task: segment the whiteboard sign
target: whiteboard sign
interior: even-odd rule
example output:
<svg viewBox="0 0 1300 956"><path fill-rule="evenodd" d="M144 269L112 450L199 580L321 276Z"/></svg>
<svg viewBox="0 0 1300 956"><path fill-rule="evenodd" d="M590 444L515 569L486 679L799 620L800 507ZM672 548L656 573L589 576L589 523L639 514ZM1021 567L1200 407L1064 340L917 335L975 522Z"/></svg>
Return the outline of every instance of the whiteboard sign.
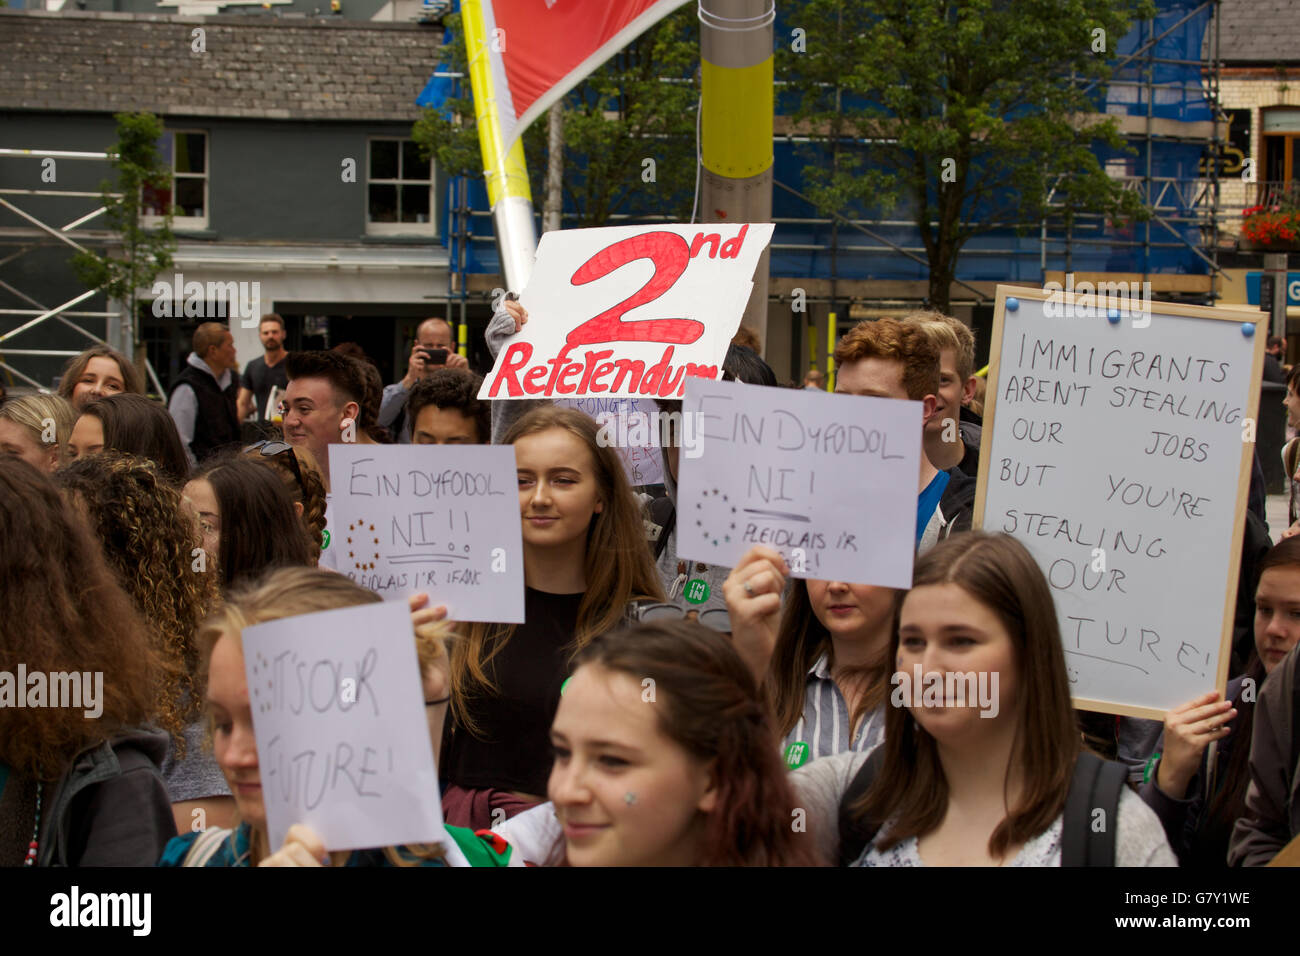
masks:
<svg viewBox="0 0 1300 956"><path fill-rule="evenodd" d="M530 321L506 341L480 390L479 399L532 399L596 395L680 399L687 377L719 378L727 348L738 327L753 286L755 268L772 235L774 225L729 223L690 226L662 225L550 231L541 237L531 278L520 299Z"/></svg>
<svg viewBox="0 0 1300 956"><path fill-rule="evenodd" d="M1081 709L1162 718L1165 711L1226 682L1264 345L1263 334L1243 335L1243 317L1253 329L1252 313L1148 302L1142 310L1095 308L1066 294L998 286L975 516L976 527L1013 534L1028 547L1048 579L1057 610L1072 694Z"/></svg>
<svg viewBox="0 0 1300 956"><path fill-rule="evenodd" d="M679 458L678 553L685 558L733 568L753 545L766 545L783 554L793 576L902 588L911 587L915 540L922 409L919 402L691 379L682 410L686 431L699 433L698 455Z"/></svg>

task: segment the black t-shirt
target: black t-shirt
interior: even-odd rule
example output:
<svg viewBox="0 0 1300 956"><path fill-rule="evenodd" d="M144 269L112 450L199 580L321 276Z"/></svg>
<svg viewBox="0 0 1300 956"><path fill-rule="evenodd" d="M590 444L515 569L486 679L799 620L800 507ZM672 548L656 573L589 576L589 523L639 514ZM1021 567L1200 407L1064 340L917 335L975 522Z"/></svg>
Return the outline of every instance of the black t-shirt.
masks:
<svg viewBox="0 0 1300 956"><path fill-rule="evenodd" d="M502 650L486 668L497 689L496 695L472 697L466 705L478 728L478 737L461 727L450 728L449 739L444 743L443 776L447 783L470 789L493 788L545 796L552 763L549 732L560 697L560 687L570 672L574 633L583 593L553 594L525 588L525 623L518 625Z"/></svg>
<svg viewBox="0 0 1300 956"><path fill-rule="evenodd" d="M283 359L273 367L267 367L264 357L259 356L248 363L242 376L242 387L252 392L255 398L255 417L258 422L264 423L268 421L265 414L266 406L272 387L278 388L283 392L287 387L286 361Z"/></svg>

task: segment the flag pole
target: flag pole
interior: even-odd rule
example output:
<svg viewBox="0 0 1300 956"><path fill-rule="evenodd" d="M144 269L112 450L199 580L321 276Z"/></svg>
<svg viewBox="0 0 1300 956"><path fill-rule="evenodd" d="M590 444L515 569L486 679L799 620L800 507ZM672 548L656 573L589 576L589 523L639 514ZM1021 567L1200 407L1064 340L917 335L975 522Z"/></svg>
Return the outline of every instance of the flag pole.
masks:
<svg viewBox="0 0 1300 956"><path fill-rule="evenodd" d="M490 206L492 211L503 278L509 290L519 292L526 286L530 277L537 243L531 194L521 138L517 138L508 151L504 149L494 81L489 61L488 44L498 40L488 36L481 0L463 0L461 10L478 133Z"/></svg>
<svg viewBox="0 0 1300 956"><path fill-rule="evenodd" d="M770 222L772 201L774 84L773 64L775 0L698 0L698 15L701 25L702 109L701 159L703 164L701 218L705 222ZM769 251L765 249L756 269L753 290L742 320L766 345Z"/></svg>

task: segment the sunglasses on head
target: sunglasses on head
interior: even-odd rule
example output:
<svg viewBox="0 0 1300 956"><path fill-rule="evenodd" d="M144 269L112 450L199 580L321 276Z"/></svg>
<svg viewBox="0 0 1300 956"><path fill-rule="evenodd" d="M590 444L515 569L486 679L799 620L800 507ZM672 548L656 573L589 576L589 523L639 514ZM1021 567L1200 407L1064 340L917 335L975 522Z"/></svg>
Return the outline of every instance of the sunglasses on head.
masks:
<svg viewBox="0 0 1300 956"><path fill-rule="evenodd" d="M642 622L680 620L688 617L691 612L679 605L667 603L636 604L634 613L637 621ZM700 624L719 632L728 633L732 630L727 609L716 608L698 612L696 619Z"/></svg>
<svg viewBox="0 0 1300 956"><path fill-rule="evenodd" d="M287 458L292 472L303 496L306 500L307 492L299 463L291 445L281 440L274 440L264 439L244 448L245 454L258 450L263 457L274 457L288 452Z"/></svg>

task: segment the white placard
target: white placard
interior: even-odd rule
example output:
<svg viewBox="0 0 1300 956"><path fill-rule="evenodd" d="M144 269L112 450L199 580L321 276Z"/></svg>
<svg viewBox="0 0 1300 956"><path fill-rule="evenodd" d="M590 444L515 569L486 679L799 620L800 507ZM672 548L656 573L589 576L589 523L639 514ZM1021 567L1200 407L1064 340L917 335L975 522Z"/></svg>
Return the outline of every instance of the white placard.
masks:
<svg viewBox="0 0 1300 956"><path fill-rule="evenodd" d="M630 484L634 487L663 483L663 461L661 435L656 429L658 405L650 398L588 397L576 399L556 399L555 404L580 410L603 426L598 440L606 441L617 450Z"/></svg>
<svg viewBox="0 0 1300 956"><path fill-rule="evenodd" d="M1242 334L1253 314L1133 300L1109 304L1061 294L999 286L986 404L975 521L986 530L1010 532L1025 543L1048 578L1058 615L1072 694L1083 709L1154 717L1225 682L1262 364L1263 336Z"/></svg>
<svg viewBox="0 0 1300 956"><path fill-rule="evenodd" d="M514 448L500 445L387 445L331 444L329 449L333 491L331 498L331 546L335 569L387 599L403 599L413 592L428 591L434 604L446 604L450 620L522 623L525 618L521 527Z"/></svg>
<svg viewBox="0 0 1300 956"><path fill-rule="evenodd" d="M754 270L772 235L773 224L733 224L636 226L552 231L542 235L531 279L520 300L530 317L526 325L506 342L479 393L480 399L528 399L596 395L681 398L686 377L719 378L728 345L736 331L752 290Z"/></svg>
<svg viewBox="0 0 1300 956"><path fill-rule="evenodd" d="M688 384L682 414L686 440L698 429L698 457L681 454L677 538L680 556L732 568L754 544L764 544L782 552L794 576L902 588L910 587L916 539L917 497L923 408L916 402L692 379Z"/></svg>
<svg viewBox="0 0 1300 956"><path fill-rule="evenodd" d="M404 604L379 603L287 618L248 627L241 632L270 846L279 849L291 824L303 823L317 833L330 851L441 841L443 835L440 798L409 611Z"/></svg>

